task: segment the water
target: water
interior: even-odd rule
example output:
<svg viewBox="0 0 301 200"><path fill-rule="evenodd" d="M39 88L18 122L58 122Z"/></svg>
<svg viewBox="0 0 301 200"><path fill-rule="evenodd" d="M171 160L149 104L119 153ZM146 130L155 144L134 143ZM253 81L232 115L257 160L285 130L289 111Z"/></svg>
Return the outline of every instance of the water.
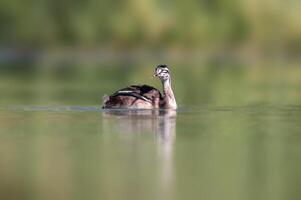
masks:
<svg viewBox="0 0 301 200"><path fill-rule="evenodd" d="M180 108L178 112L156 111L103 111L97 107L85 107L63 106L56 107L24 106L8 106L0 108L1 134L0 156L1 196L17 199L125 199L191 199L199 197L206 199L293 199L299 196L301 142L300 131L301 106L276 107L205 107L186 109Z"/></svg>
<svg viewBox="0 0 301 200"><path fill-rule="evenodd" d="M205 74L211 76L204 82L205 76L194 79L193 74L186 84L179 74L174 75L174 85L180 107L177 111L151 110L133 111L113 110L102 110L99 105L101 95L126 82L139 81L139 76L130 81L125 78L116 83L100 85L92 80L80 79L77 84L75 80L45 79L40 77L19 79L6 76L1 80L0 90L3 96L0 100L0 188L1 199L112 199L227 199L232 200L251 199L275 200L286 199L298 199L301 195L300 189L301 179L301 128L300 79L295 75L296 69L277 69L263 76L252 69L228 69L221 74L215 71ZM111 75L104 82L115 76Z"/></svg>

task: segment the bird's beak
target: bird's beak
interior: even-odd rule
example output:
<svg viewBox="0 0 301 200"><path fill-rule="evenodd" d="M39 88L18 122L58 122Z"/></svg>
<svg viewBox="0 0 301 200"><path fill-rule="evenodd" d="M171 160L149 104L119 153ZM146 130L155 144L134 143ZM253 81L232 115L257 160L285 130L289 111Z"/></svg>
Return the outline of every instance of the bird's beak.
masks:
<svg viewBox="0 0 301 200"><path fill-rule="evenodd" d="M153 77L157 77L159 75L155 73L154 72Z"/></svg>

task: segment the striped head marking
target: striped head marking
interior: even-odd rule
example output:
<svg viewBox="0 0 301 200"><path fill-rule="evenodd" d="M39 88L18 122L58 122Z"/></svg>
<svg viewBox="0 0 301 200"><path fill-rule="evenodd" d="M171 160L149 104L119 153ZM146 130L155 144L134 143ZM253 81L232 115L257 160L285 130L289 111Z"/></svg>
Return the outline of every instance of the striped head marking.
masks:
<svg viewBox="0 0 301 200"><path fill-rule="evenodd" d="M168 67L165 65L158 65L155 70L154 77L156 77L156 76L160 78L161 81L165 81L169 79L170 79L170 75Z"/></svg>

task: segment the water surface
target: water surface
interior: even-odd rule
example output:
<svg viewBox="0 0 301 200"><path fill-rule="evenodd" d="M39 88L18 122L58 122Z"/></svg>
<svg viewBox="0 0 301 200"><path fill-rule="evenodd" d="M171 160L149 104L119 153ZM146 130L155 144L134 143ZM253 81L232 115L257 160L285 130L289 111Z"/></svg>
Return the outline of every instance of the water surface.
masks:
<svg viewBox="0 0 301 200"><path fill-rule="evenodd" d="M11 106L0 106L0 156L1 196L17 199L124 199L193 199L197 198L212 199L294 199L300 195L301 137L301 106L291 106L205 107L180 108L177 112L159 110L143 111L102 110L98 107L64 106Z"/></svg>

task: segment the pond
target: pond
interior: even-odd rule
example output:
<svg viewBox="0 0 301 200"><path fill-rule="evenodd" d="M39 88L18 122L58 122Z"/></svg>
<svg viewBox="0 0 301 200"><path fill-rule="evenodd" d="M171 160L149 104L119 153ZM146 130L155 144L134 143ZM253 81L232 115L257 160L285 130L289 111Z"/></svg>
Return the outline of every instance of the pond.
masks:
<svg viewBox="0 0 301 200"><path fill-rule="evenodd" d="M255 67L200 67L194 65L183 67L177 66L173 68L173 84L179 107L178 111L150 110L102 110L100 106L102 95L111 93L117 89L133 83L146 83L160 88L158 81L147 78L153 73L153 68L125 68L118 65L74 69L64 68L53 69L45 68L7 72L1 75L0 86L1 97L0 103L0 194L3 199L108 199L227 199L231 200L252 199L297 199L301 194L299 187L301 183L301 70L297 67L271 67L267 68Z"/></svg>

